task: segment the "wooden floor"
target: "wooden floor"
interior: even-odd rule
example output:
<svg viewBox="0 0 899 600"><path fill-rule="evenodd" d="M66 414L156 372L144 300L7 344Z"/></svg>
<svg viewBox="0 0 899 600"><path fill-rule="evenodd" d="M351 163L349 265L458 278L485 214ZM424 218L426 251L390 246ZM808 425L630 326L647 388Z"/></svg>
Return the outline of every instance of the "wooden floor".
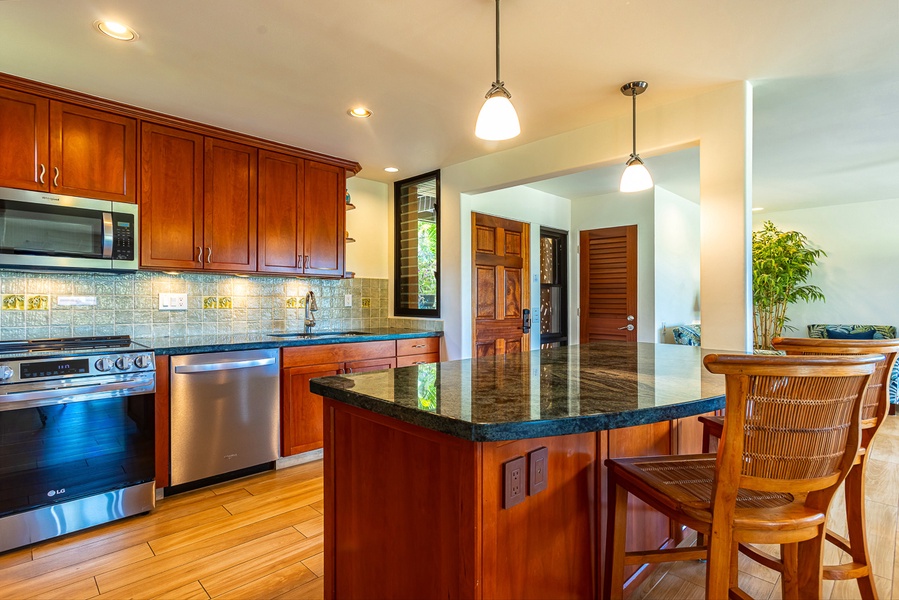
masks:
<svg viewBox="0 0 899 600"><path fill-rule="evenodd" d="M161 500L150 515L134 517L0 555L0 599L58 598L67 600L136 598L319 599L323 597L322 510L321 461L250 477ZM869 538L881 600L899 598L899 534L899 417L891 417L876 440L869 464L868 498ZM686 599L703 597L704 563L684 561L658 573L634 594L635 599ZM745 560L742 564L741 585L756 598L781 598L776 574ZM838 599L858 597L855 582L825 583L825 598ZM832 527L842 532L846 528L835 518ZM836 557L832 547L829 558Z"/></svg>

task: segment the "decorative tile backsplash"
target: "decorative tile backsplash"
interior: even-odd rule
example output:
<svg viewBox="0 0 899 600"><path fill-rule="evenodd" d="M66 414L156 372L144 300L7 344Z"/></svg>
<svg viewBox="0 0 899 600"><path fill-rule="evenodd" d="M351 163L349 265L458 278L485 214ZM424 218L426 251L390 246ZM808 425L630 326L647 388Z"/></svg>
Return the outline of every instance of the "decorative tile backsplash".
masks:
<svg viewBox="0 0 899 600"><path fill-rule="evenodd" d="M355 279L331 280L278 277L245 277L196 273L168 274L153 272L121 274L67 273L27 273L0 270L0 291L3 301L0 309L0 340L97 335L130 335L134 337L178 337L188 335L233 334L275 331L297 331L303 329L305 293L310 290L315 293L319 310L314 314L318 329L364 329L389 326L432 330L443 322L388 318L388 281L384 279ZM187 310L159 310L159 293L187 294ZM60 296L68 303L85 301L86 305L60 305ZM345 307L347 294L352 296L352 307Z"/></svg>

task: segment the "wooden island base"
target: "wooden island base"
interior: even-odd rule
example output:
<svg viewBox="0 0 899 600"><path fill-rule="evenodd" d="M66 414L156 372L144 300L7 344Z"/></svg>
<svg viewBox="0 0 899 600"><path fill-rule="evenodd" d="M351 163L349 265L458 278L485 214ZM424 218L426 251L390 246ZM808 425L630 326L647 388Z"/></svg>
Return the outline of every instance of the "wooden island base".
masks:
<svg viewBox="0 0 899 600"><path fill-rule="evenodd" d="M601 582L604 472L603 461L611 455L667 454L677 447L678 420L622 429L500 442L470 442L325 398L324 480L325 508L325 598L330 600L360 598L463 598L496 599L597 598ZM504 509L504 464L522 456L525 472L531 468L529 452L547 448L547 488L529 495L529 475L523 473L524 500ZM664 547L680 537L663 516L633 501L628 539L635 548ZM647 568L629 582L632 589L649 573Z"/></svg>

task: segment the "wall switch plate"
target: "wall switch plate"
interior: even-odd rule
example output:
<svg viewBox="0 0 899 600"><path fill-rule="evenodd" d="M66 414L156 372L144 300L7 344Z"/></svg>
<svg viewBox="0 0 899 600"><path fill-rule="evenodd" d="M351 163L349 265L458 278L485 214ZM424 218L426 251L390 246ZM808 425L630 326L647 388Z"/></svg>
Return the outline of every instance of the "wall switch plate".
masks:
<svg viewBox="0 0 899 600"><path fill-rule="evenodd" d="M529 473L528 486L528 495L534 495L544 490L548 487L548 449L544 446L533 451L528 454Z"/></svg>
<svg viewBox="0 0 899 600"><path fill-rule="evenodd" d="M183 311L187 310L187 293L159 293L159 310L166 311L172 311L176 310Z"/></svg>
<svg viewBox="0 0 899 600"><path fill-rule="evenodd" d="M524 457L520 456L503 464L503 508L507 509L520 503L525 499L525 472L526 466Z"/></svg>
<svg viewBox="0 0 899 600"><path fill-rule="evenodd" d="M353 294L346 294L345 297L345 307L352 307L353 300L352 295Z"/></svg>
<svg viewBox="0 0 899 600"><path fill-rule="evenodd" d="M57 306L93 306L97 305L97 300L96 296L59 296L57 299Z"/></svg>

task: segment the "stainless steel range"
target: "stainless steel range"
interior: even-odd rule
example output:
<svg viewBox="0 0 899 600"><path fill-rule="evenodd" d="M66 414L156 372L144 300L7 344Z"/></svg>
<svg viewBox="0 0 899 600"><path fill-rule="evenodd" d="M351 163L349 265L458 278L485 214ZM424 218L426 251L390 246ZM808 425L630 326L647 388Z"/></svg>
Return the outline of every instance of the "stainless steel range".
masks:
<svg viewBox="0 0 899 600"><path fill-rule="evenodd" d="M128 336L113 336L0 342L0 552L152 509L155 505L154 430L155 355L151 350L131 341Z"/></svg>

